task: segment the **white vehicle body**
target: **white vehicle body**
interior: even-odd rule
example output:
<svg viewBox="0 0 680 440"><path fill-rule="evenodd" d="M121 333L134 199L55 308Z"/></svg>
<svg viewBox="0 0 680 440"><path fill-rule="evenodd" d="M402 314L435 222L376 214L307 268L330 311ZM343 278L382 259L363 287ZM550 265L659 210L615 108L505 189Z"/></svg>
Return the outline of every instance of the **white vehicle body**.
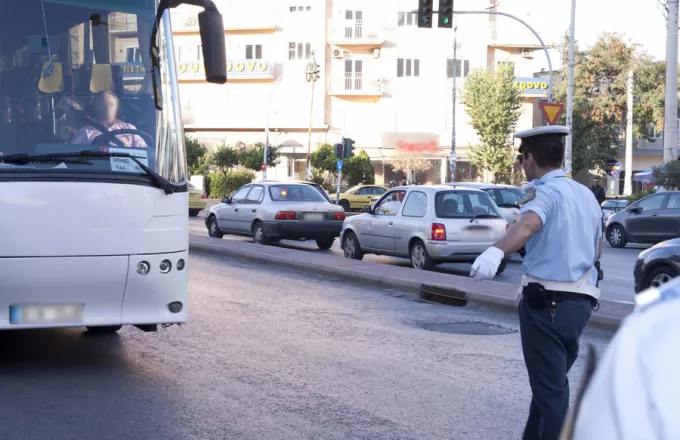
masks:
<svg viewBox="0 0 680 440"><path fill-rule="evenodd" d="M4 106L0 123L0 275L3 287L0 297L0 330L57 327L86 327L96 332L111 333L127 323L152 332L158 325L187 322L188 291L188 203L187 170L169 13L166 9L157 28L160 61L156 65L157 79L150 74L149 40L158 3L103 0L94 5L87 0L5 0L0 18L0 98ZM19 53L24 62L7 63L7 55Z"/></svg>

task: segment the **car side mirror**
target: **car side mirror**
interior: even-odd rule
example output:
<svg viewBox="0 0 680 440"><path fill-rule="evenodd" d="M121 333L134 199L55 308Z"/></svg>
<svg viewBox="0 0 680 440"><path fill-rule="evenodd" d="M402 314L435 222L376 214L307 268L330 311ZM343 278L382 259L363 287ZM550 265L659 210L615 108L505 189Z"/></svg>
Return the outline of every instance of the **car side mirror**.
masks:
<svg viewBox="0 0 680 440"><path fill-rule="evenodd" d="M228 197L223 197L221 200L222 203L226 204L230 204L231 202L231 198L227 196Z"/></svg>
<svg viewBox="0 0 680 440"><path fill-rule="evenodd" d="M629 211L633 213L638 214L638 213L642 212L642 208L638 207L632 207L628 209L630 210Z"/></svg>
<svg viewBox="0 0 680 440"><path fill-rule="evenodd" d="M364 205L363 211L364 209L364 212L368 213L372 213L373 211L373 207L369 205L365 206Z"/></svg>

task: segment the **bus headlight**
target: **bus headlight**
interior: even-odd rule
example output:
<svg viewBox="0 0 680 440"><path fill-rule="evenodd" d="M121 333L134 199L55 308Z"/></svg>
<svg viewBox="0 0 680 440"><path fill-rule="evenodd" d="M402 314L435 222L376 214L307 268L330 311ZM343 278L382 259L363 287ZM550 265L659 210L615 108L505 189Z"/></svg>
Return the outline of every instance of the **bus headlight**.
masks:
<svg viewBox="0 0 680 440"><path fill-rule="evenodd" d="M169 273L172 267L172 265L170 261L168 260L163 260L160 264L159 266L160 270L161 273L165 274Z"/></svg>
<svg viewBox="0 0 680 440"><path fill-rule="evenodd" d="M143 261L138 263L136 270L139 275L143 276L149 273L150 269L150 266L148 262Z"/></svg>

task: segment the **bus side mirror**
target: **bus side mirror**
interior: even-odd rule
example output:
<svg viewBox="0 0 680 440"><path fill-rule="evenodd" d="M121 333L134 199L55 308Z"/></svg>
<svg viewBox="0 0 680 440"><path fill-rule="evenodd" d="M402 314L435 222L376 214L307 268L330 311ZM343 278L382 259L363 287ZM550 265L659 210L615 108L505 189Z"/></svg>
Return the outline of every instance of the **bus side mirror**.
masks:
<svg viewBox="0 0 680 440"><path fill-rule="evenodd" d="M216 10L205 10L198 14L199 25L206 79L208 83L222 84L226 83L227 79L226 59L225 36L224 26L222 14Z"/></svg>

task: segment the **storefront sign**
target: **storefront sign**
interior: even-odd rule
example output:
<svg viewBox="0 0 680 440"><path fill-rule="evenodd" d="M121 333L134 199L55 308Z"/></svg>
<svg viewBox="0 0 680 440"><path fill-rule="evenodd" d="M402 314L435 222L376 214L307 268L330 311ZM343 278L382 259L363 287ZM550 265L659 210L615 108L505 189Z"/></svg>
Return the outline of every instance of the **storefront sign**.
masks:
<svg viewBox="0 0 680 440"><path fill-rule="evenodd" d="M549 82L548 78L539 78L517 77L513 82L513 87L522 91L526 95L547 95L549 87Z"/></svg>
<svg viewBox="0 0 680 440"><path fill-rule="evenodd" d="M259 77L272 75L272 70L269 62L265 60L251 59L253 60L231 60L227 61L227 77ZM200 77L205 76L205 72L203 62L182 62L177 65L178 74L180 78L193 77Z"/></svg>
<svg viewBox="0 0 680 440"><path fill-rule="evenodd" d="M127 62L125 63L118 63L117 65L121 67L123 76L123 78L142 78L145 73L145 68L142 62Z"/></svg>
<svg viewBox="0 0 680 440"><path fill-rule="evenodd" d="M439 146L439 136L432 133L383 133L383 148L394 149L394 155L401 156L442 156Z"/></svg>

